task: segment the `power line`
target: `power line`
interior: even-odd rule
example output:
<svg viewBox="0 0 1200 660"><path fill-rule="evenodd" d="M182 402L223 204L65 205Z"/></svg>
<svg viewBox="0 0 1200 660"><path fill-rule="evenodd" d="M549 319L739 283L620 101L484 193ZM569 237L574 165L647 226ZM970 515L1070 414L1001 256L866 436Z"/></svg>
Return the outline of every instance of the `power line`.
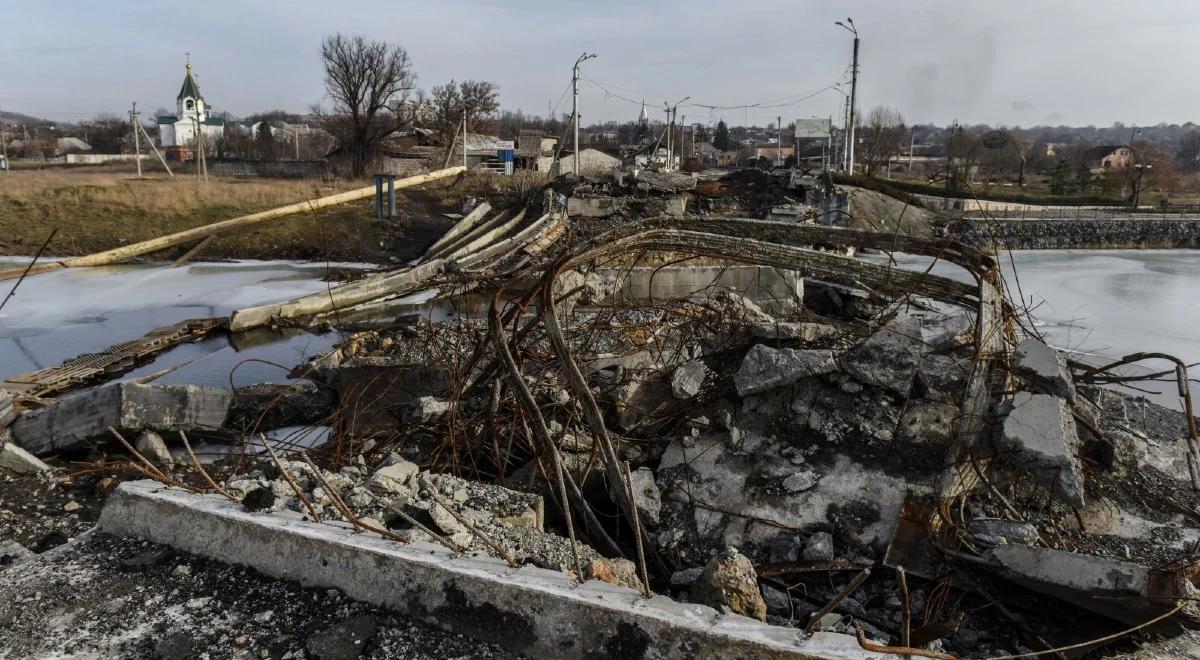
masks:
<svg viewBox="0 0 1200 660"><path fill-rule="evenodd" d="M787 107L800 104L836 87L845 75L844 72L837 82L812 91L763 101L756 103L733 105L722 105L699 103L695 102L680 106L702 108L712 111L727 110L769 109ZM645 99L637 100L624 96L614 91L607 86L585 75L580 76L585 80L605 92L606 96L637 105L644 103ZM652 95L646 95L653 100L658 100Z"/></svg>

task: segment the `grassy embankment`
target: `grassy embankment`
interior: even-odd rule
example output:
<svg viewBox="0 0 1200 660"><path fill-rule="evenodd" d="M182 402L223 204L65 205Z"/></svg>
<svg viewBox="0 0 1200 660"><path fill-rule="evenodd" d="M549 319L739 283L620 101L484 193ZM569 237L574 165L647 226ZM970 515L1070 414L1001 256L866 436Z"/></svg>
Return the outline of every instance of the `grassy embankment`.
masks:
<svg viewBox="0 0 1200 660"><path fill-rule="evenodd" d="M55 256L72 256L92 253L247 214L368 185L369 181L322 182L313 180L212 178L206 183L198 183L194 175L169 178L161 172L139 180L131 172L92 169L16 171L0 176L0 255L32 255L56 226L59 231L46 253ZM387 262L389 256L404 260L440 235L453 222L440 214L456 210L470 187L453 178L415 190L397 191L398 221L381 223L374 219L371 199L268 222L255 228L217 236L200 258L323 259ZM186 245L154 257L168 260L188 250Z"/></svg>

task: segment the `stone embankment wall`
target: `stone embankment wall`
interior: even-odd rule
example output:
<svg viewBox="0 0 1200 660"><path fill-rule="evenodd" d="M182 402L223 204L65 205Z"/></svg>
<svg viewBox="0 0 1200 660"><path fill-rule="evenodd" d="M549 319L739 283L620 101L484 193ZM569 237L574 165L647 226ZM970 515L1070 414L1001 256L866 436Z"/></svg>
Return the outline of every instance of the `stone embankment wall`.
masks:
<svg viewBox="0 0 1200 660"><path fill-rule="evenodd" d="M936 237L952 237L963 242L985 248L1000 247L1011 249L1147 249L1200 248L1200 218L1139 218L1135 216L1123 219L1003 220L944 220L935 222L933 229Z"/></svg>

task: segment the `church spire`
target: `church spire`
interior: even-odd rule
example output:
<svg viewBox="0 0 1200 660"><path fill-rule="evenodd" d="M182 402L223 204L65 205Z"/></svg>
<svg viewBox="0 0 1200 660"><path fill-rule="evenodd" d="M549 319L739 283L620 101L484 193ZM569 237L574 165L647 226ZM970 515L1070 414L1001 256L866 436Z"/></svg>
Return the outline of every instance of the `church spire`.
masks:
<svg viewBox="0 0 1200 660"><path fill-rule="evenodd" d="M192 67L190 60L190 53L185 54L185 77L176 101L180 101L189 97L197 100L201 99L198 86L193 76Z"/></svg>
<svg viewBox="0 0 1200 660"><path fill-rule="evenodd" d="M643 123L647 123L649 119L647 109L643 98L641 109L639 116L639 122Z"/></svg>

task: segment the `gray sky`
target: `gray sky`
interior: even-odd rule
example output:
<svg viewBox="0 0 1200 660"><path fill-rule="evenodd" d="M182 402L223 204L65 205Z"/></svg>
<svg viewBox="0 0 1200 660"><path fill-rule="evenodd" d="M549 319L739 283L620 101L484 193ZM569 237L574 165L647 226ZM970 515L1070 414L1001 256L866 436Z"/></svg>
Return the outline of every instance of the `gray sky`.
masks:
<svg viewBox="0 0 1200 660"><path fill-rule="evenodd" d="M408 49L423 89L453 78L487 79L500 84L503 107L544 115L549 103L565 113L571 64L584 49L601 56L584 64L585 75L616 94L648 103L654 116L663 117L662 102L690 95L693 103L720 106L760 104L748 109L680 108L689 121L768 124L771 120L839 114L842 96L829 89L801 102L796 101L839 80L848 67L852 37L832 22L852 15L862 37L860 106L895 105L910 122L1098 125L1176 123L1199 119L1200 87L1192 83L1192 65L1200 61L1200 4L1180 0L990 1L642 0L374 1L288 0L177 2L166 0L12 2L3 12L8 29L0 45L0 108L67 122L127 109L132 99L148 112L173 105L183 75L184 53L189 51L209 105L240 115L276 108L303 112L324 97L318 48L322 36L341 31L399 43ZM634 119L639 108L585 81L580 85L584 122Z"/></svg>

